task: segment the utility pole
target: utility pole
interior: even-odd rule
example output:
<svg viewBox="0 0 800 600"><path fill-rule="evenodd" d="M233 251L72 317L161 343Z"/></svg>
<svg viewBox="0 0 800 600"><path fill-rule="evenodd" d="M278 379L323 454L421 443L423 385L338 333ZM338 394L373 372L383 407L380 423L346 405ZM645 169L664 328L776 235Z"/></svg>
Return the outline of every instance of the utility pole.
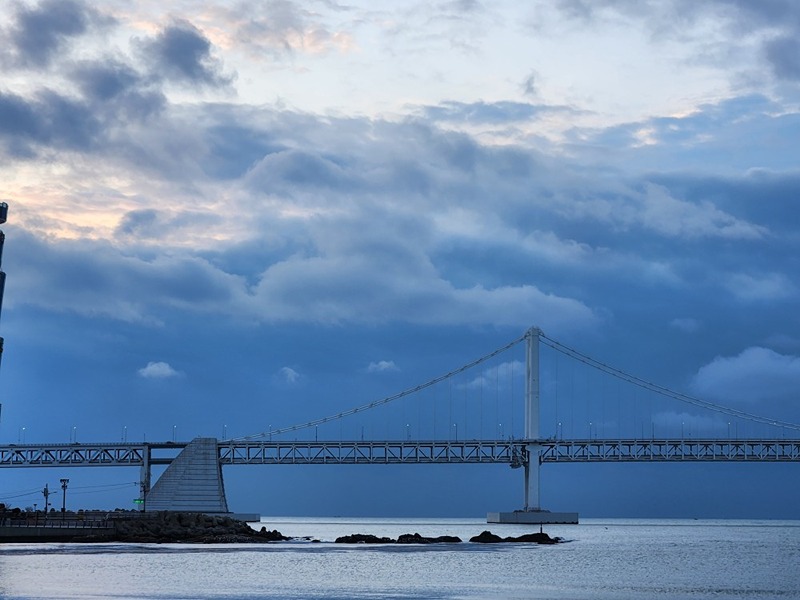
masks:
<svg viewBox="0 0 800 600"><path fill-rule="evenodd" d="M45 500L45 504L44 508L45 516L46 518L49 508L49 498L50 492L48 488L48 484L46 484L42 492Z"/></svg>
<svg viewBox="0 0 800 600"><path fill-rule="evenodd" d="M65 513L66 499L66 492L69 481L68 477L60 479L61 487L63 491L62 500L62 507L61 509L63 519Z"/></svg>

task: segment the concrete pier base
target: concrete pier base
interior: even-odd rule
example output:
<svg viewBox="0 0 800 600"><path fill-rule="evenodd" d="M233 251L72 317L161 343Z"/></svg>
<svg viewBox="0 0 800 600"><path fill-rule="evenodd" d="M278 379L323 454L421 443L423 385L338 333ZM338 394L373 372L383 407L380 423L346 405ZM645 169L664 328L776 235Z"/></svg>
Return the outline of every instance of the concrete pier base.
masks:
<svg viewBox="0 0 800 600"><path fill-rule="evenodd" d="M496 512L487 514L487 523L516 524L579 524L578 512L552 512L544 510L518 510L511 512Z"/></svg>

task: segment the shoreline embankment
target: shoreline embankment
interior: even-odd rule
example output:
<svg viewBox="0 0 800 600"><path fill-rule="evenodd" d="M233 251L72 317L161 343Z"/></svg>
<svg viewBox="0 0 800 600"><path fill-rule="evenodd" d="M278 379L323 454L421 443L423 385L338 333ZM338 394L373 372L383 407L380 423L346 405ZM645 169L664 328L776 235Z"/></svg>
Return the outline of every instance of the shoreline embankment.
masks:
<svg viewBox="0 0 800 600"><path fill-rule="evenodd" d="M93 511L37 513L14 510L0 510L0 543L87 543L98 542L145 543L191 543L200 544L223 543L266 543L293 540L276 530L269 531L263 525L258 531L246 522L224 515L183 512ZM440 543L453 544L463 542L460 538L453 536L424 537L417 533L409 533L393 538L358 533L336 538L335 544L425 544ZM563 540L541 532L503 538L488 531L468 539L474 543L521 543L554 544Z"/></svg>

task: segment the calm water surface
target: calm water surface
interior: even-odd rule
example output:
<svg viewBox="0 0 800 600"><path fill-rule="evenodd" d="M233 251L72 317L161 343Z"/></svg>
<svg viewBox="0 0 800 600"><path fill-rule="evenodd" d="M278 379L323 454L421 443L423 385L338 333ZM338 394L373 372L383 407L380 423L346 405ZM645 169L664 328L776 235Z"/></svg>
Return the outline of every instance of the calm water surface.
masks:
<svg viewBox="0 0 800 600"><path fill-rule="evenodd" d="M555 546L470 544L418 546L348 546L331 543L337 536L364 532L391 537L414 532L429 536L454 535L466 539L488 529L503 536L518 535L532 530L521 526L486 524L479 520L265 518L263 524L287 535L315 539L261 545L101 544L0 545L0 599L186 599L325 598L470 599L493 598L621 599L634 598L693 599L759 598L800 599L800 521L689 521L587 520L579 526L546 527L545 531L570 541Z"/></svg>

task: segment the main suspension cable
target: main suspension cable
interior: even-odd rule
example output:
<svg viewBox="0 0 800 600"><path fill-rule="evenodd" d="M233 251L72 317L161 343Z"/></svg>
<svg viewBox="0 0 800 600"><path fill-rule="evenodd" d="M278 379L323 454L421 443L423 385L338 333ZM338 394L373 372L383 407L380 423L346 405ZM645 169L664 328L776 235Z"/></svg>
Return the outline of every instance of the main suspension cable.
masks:
<svg viewBox="0 0 800 600"><path fill-rule="evenodd" d="M469 363L417 386L405 390L393 395L345 411L304 423L246 436L230 439L235 442L248 441L305 429L339 419L389 403L420 391L446 380L478 365L508 350L525 339L527 334L517 338L500 348Z"/></svg>
<svg viewBox="0 0 800 600"><path fill-rule="evenodd" d="M540 333L540 340L547 346L580 362L625 381L663 396L669 397L682 402L746 420L793 430L800 430L800 424L770 418L717 404L681 393L647 381L592 358L545 335Z"/></svg>

